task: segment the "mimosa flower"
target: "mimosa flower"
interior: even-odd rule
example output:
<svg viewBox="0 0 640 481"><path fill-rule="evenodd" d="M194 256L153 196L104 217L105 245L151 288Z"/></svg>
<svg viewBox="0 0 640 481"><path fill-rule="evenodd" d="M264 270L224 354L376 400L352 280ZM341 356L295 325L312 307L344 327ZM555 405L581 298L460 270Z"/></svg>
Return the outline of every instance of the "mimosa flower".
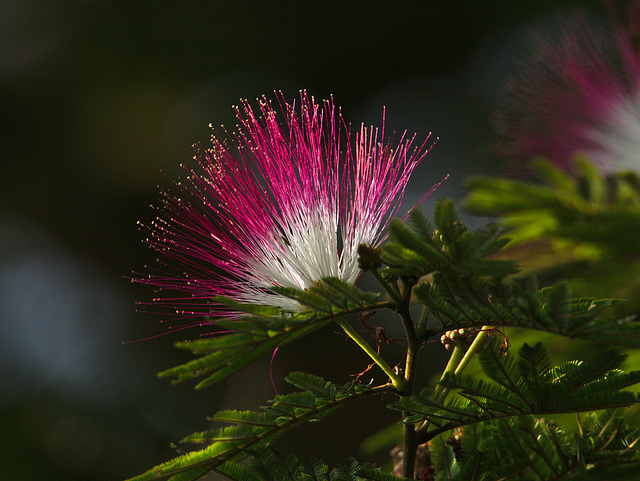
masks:
<svg viewBox="0 0 640 481"><path fill-rule="evenodd" d="M384 117L382 129L361 127L352 146L349 130L331 100L318 104L304 92L299 107L285 103L283 96L278 96L279 114L265 97L260 102L260 116L256 115L248 102L243 101L237 109L238 131L231 135L225 130L224 140L214 133L212 148L196 147L196 169L188 169L188 177L163 193L157 219L148 229L150 236L147 242L165 258L153 274L135 280L178 294L156 299L155 303L176 309L182 316L214 316L217 306L211 297L224 296L243 302L272 305L294 311L301 309L295 302L269 290L275 286L305 289L329 275L353 284L358 278L357 248L362 243L377 245L384 237L385 226L399 210L410 175L431 148L426 140L414 148L415 138L402 134L396 145L385 144Z"/></svg>
<svg viewBox="0 0 640 481"><path fill-rule="evenodd" d="M640 56L631 34L633 30L614 25L608 30L593 25L584 14L577 13L561 25L563 29L558 39L552 40L543 34L535 38L538 44L534 56L515 81L511 81L504 97L504 107L498 118L497 128L506 140L503 153L513 159L527 161L535 157L545 157L568 169L576 154L582 154L599 165L605 171L640 170Z"/></svg>

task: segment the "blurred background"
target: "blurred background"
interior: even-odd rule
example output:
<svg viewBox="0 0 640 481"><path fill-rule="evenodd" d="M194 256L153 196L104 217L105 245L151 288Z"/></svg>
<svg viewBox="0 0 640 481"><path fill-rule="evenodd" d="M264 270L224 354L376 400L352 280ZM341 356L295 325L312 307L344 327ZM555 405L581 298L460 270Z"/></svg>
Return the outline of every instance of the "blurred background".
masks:
<svg viewBox="0 0 640 481"><path fill-rule="evenodd" d="M496 173L499 165L485 152L492 135L489 120L498 90L527 54L529 29L552 22L557 13L579 3L598 16L605 12L600 2L514 1L333 2L95 1L5 0L0 3L0 102L1 108L0 275L0 480L117 480L135 475L176 454L169 445L187 434L207 428L206 416L224 408L253 409L274 396L267 358L218 386L194 393L193 384L172 385L156 378L156 372L190 359L190 354L173 350L172 343L197 332L160 335L168 330L160 318L136 312L136 302L152 299L151 288L130 283L125 277L154 261L155 255L142 244L136 221L150 222L159 187L182 175L179 165L192 161L191 144L210 141L209 124L235 126L233 104L281 89L290 100L303 88L318 99L333 95L348 122L379 125L385 105L389 130L417 132L423 138L429 131L441 138L411 180L407 206L447 173L452 175L426 205L443 196L463 197L462 180L471 173ZM383 409L366 411L361 406L281 440L284 450L305 443L307 451L333 465L354 454L362 461L388 462L388 453L359 454L350 430L360 439L395 421L396 413ZM349 366L366 366L367 360L341 336L329 329L279 351L272 369L277 388L286 391L282 376L292 369L312 372L342 384L350 378ZM445 351L435 344L422 357L424 365L442 363Z"/></svg>

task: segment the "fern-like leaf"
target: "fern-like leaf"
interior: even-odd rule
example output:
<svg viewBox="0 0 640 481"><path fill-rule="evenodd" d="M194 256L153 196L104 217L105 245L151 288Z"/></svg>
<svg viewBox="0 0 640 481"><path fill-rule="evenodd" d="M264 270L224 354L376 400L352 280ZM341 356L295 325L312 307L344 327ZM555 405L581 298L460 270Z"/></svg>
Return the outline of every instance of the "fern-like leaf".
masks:
<svg viewBox="0 0 640 481"><path fill-rule="evenodd" d="M590 363L578 362L566 363L559 366L551 366L546 352L540 343L532 347L525 344L520 350L518 360L511 354L502 355L495 347L486 348L480 356L482 370L488 380L480 379L467 375L455 375L448 372L440 382L443 388L454 390L456 394L443 401L438 401L432 389L425 389L420 394L401 399L390 407L411 413L404 421L410 423L427 422L421 433L422 439L430 439L439 434L458 427L473 425L491 420L528 415L542 415L588 411L627 406L640 402L640 398L636 393L622 390L640 382L640 370L624 373L616 369L625 358L613 351L606 352L599 360Z"/></svg>
<svg viewBox="0 0 640 481"><path fill-rule="evenodd" d="M245 411L222 411L213 416L211 420L226 422L232 425L196 433L186 437L182 442L203 443L209 445L203 449L186 453L170 461L155 467L131 480L140 481L158 479L169 479L173 476L184 475L187 480L192 474L196 480L200 474L216 470L235 469L241 476L241 469L227 464L238 460L268 445L273 440L294 427L312 420L320 420L335 410L356 400L392 390L391 384L375 388L352 382L340 387L313 375L301 373L292 373L285 379L290 383L300 388L301 391L278 396L259 412Z"/></svg>
<svg viewBox="0 0 640 481"><path fill-rule="evenodd" d="M457 431L458 447L454 450L450 443L452 438L447 442L440 436L428 443L432 464L436 469L436 480L449 481L468 481L472 480L493 481L501 480L524 481L596 480L600 481L619 480L635 481L640 465L639 430L630 426L613 411L605 411L600 414L590 414L583 419L580 434L569 435L553 422L531 416L521 416L493 420Z"/></svg>
<svg viewBox="0 0 640 481"><path fill-rule="evenodd" d="M410 215L408 225L396 220L391 223L389 240L383 247L380 257L381 261L389 266L389 271L396 275L420 277L436 271L440 271L500 276L511 274L517 271L517 263L508 260L486 259L486 257L496 253L508 242L500 237L500 231L497 225L491 225L485 229L469 231L459 219L459 215L452 201L447 200L437 203L433 210L435 229L419 209L414 209Z"/></svg>
<svg viewBox="0 0 640 481"><path fill-rule="evenodd" d="M563 283L539 289L535 277L531 276L511 279L491 278L480 276L463 276L453 273L436 273L431 283L424 282L415 287L413 291L417 299L426 306L431 314L441 323L441 327L431 328L425 335L432 336L449 330L467 327L488 325L522 327L577 338L628 347L640 347L640 324L631 317L619 319L606 317L601 315L605 309L620 303L621 299L572 298L567 285Z"/></svg>
<svg viewBox="0 0 640 481"><path fill-rule="evenodd" d="M610 256L621 257L638 254L637 232L640 228L640 187L637 174L621 173L605 178L590 164L583 159L578 159L575 166L576 176L571 178L547 161L538 161L537 169L545 184L535 184L529 181L517 181L508 179L478 178L468 181L470 194L464 206L476 214L502 217L505 226L510 227L509 236L518 242L551 237L575 243L591 243Z"/></svg>
<svg viewBox="0 0 640 481"><path fill-rule="evenodd" d="M304 291L290 288L274 288L274 292L297 301L305 309L295 313L287 312L275 307L241 303L232 299L217 297L216 301L227 306L231 310L245 314L236 318L216 320L216 326L220 335L213 335L207 338L180 342L175 345L179 348L190 350L199 357L182 365L168 369L160 373L160 377L172 379L177 382L204 377L195 387L199 389L216 383L241 369L260 357L271 352L276 348L285 345L318 329L338 318L351 314L375 309L379 294L364 291L337 278L328 278L321 281L315 286Z"/></svg>

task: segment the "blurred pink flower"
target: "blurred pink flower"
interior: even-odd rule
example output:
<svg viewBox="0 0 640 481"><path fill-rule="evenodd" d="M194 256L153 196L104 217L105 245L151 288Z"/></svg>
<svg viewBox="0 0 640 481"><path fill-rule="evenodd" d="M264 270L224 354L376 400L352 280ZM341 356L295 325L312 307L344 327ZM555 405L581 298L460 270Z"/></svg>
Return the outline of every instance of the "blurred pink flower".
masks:
<svg viewBox="0 0 640 481"><path fill-rule="evenodd" d="M608 30L591 22L585 13L577 12L561 24L562 31L557 39L550 39L547 33L536 36L537 48L533 56L516 79L512 80L504 93L502 110L497 115L496 128L504 140L500 152L513 160L528 161L535 157L545 157L568 169L576 154L583 154L596 163L605 171L640 170L640 57L633 38L638 17L631 14L630 29L615 24Z"/></svg>
<svg viewBox="0 0 640 481"><path fill-rule="evenodd" d="M243 302L272 305L291 310L300 309L295 302L269 290L276 285L304 289L325 277L333 276L353 284L358 277L357 250L360 243L377 244L382 240L387 223L398 212L410 174L431 149L427 140L413 148L415 138L403 134L395 146L384 143L384 114L382 130L361 127L352 146L348 128L331 100L318 104L304 92L299 107L287 104L281 94L277 99L282 118L265 97L260 102L261 116L257 117L248 102L243 101L237 111L239 121L238 132L222 140L214 134L212 149L196 148L197 171L188 169L188 177L163 193L156 221L146 229L151 234L147 242L165 258L151 274L134 280L179 294L153 300L155 304L175 309L182 316L209 316L218 307L212 299L215 295L227 296Z"/></svg>

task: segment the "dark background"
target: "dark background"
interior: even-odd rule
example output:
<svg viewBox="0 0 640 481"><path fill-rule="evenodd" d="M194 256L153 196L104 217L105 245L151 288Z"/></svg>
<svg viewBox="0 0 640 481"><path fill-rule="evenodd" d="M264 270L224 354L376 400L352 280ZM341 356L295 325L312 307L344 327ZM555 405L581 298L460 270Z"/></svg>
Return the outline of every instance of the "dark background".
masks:
<svg viewBox="0 0 640 481"><path fill-rule="evenodd" d="M410 183L409 203L449 172L453 176L430 200L449 195L460 198L466 174L496 172L497 164L484 150L492 135L488 120L495 105L495 95L525 53L528 29L552 21L556 13L577 2L460 1L386 2L223 2L6 0L0 4L0 93L2 163L0 200L0 480L115 480L133 476L175 454L168 443L209 426L205 418L222 408L255 408L273 396L267 358L220 385L197 393L191 384L172 386L154 374L191 357L172 348L173 342L199 333L169 334L141 342L122 343L156 336L166 331L159 318L136 313L135 301L151 299L153 291L123 278L156 258L142 243L137 221L150 222L158 188L180 175L179 163L191 161L191 143L209 141L209 124L234 126L233 104L281 89L290 100L303 88L318 99L333 95L348 122L380 124L382 107L386 106L388 128L441 137ZM396 414L381 407L370 409L361 406L284 438L280 447L319 456L332 465L351 455L380 463L388 462L388 453L364 454L357 450L357 441L395 420ZM281 380L288 370L306 370L342 384L369 362L331 328L279 351L272 371L279 391L288 389ZM435 343L421 356L425 367L441 364L445 352ZM393 363L401 360L391 345L385 353ZM599 14L600 2L579 2Z"/></svg>

